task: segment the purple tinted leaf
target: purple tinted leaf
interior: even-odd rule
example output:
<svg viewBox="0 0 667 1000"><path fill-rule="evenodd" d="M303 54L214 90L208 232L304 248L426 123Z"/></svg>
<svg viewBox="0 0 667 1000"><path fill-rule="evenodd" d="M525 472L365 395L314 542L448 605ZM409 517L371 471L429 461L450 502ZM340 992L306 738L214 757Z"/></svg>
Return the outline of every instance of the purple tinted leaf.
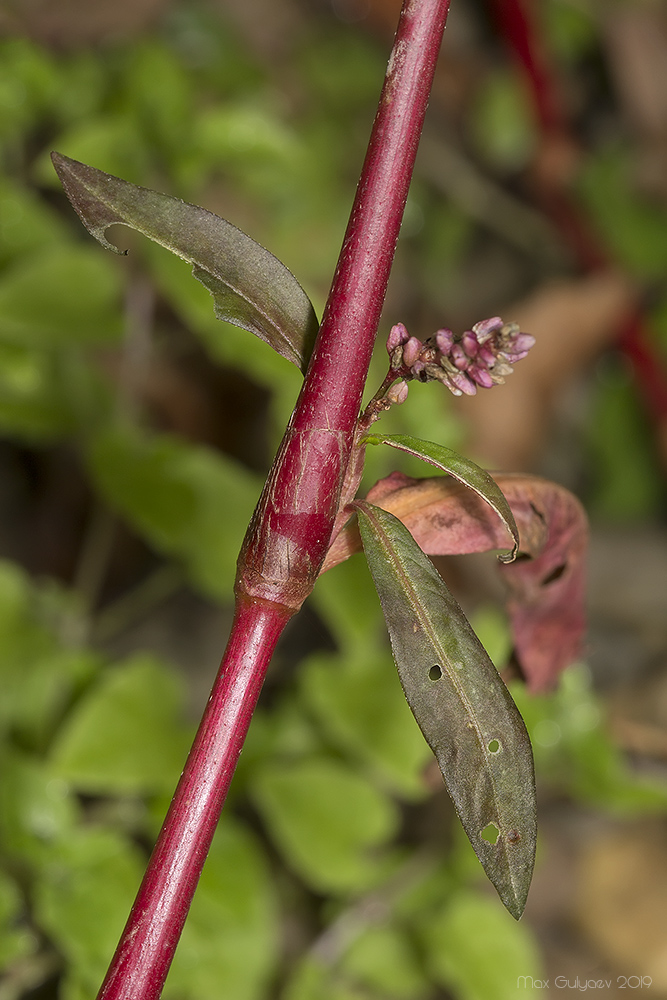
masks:
<svg viewBox="0 0 667 1000"><path fill-rule="evenodd" d="M513 540L513 547L510 553L498 556L501 562L510 563L515 559L519 545L519 535L514 516L506 499L496 482L488 472L458 453L441 445L404 435L391 436L375 433L364 436L363 442L369 444L378 444L382 443L422 459L428 463L448 473L455 479L472 490L494 510L504 523Z"/></svg>
<svg viewBox="0 0 667 1000"><path fill-rule="evenodd" d="M363 546L386 619L398 672L411 710L434 753L463 826L480 861L508 910L518 919L523 911L532 875L536 841L536 814L532 752L525 726L511 696L461 610L433 566L401 522L391 514L362 500L355 503Z"/></svg>
<svg viewBox="0 0 667 1000"><path fill-rule="evenodd" d="M88 230L104 247L118 253L122 252L105 238L110 225L122 224L136 230L193 265L193 274L213 294L216 317L248 330L269 344L279 353L305 371L318 328L318 321L309 298L289 270L268 251L230 223L204 209L163 194L137 186L54 152L51 158L69 199Z"/></svg>

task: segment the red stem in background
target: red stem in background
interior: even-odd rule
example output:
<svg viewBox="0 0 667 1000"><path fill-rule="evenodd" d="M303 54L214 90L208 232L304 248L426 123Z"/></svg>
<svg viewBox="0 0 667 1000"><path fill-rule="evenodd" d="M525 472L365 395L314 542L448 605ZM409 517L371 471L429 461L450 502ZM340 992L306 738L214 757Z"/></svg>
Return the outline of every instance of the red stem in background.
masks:
<svg viewBox="0 0 667 1000"><path fill-rule="evenodd" d="M313 587L329 545L385 293L450 0L405 0L366 157L324 317L301 394L249 528L239 561L236 591L236 613L228 645L203 718L133 908L97 1000L158 1000L203 866L273 650L284 627Z"/></svg>
<svg viewBox="0 0 667 1000"><path fill-rule="evenodd" d="M563 109L559 81L548 61L533 18L529 16L522 0L488 0L500 28L518 59L529 85L544 140L565 139L574 145L575 140ZM565 181L558 183L541 184L540 196L545 210L574 253L579 264L586 272L613 264L611 257ZM643 395L655 420L663 427L667 421L667 372L652 347L644 319L638 307L624 322L620 329L618 345L630 362Z"/></svg>

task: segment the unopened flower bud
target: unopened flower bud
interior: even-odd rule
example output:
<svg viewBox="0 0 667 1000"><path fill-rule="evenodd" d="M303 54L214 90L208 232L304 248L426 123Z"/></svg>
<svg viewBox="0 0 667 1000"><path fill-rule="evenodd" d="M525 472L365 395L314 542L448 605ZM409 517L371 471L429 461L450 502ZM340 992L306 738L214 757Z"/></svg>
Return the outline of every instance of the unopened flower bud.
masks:
<svg viewBox="0 0 667 1000"><path fill-rule="evenodd" d="M452 362L457 369L463 371L469 366L470 360L459 343L455 343L452 347L449 355Z"/></svg>
<svg viewBox="0 0 667 1000"><path fill-rule="evenodd" d="M487 369L476 366L472 366L467 373L478 385L484 388L491 388L494 384L493 378Z"/></svg>
<svg viewBox="0 0 667 1000"><path fill-rule="evenodd" d="M406 367L410 368L414 365L418 358L424 345L417 337L410 337L403 348L403 362Z"/></svg>
<svg viewBox="0 0 667 1000"><path fill-rule="evenodd" d="M473 326L472 330L477 336L478 342L481 344L485 343L493 334L501 330L504 324L502 319L496 316L477 323Z"/></svg>
<svg viewBox="0 0 667 1000"><path fill-rule="evenodd" d="M399 323L391 327L386 346L388 354L392 355L392 354L396 348L406 343L409 339L409 334L404 324Z"/></svg>
<svg viewBox="0 0 667 1000"><path fill-rule="evenodd" d="M475 358L478 354L480 345L475 334L471 331L465 331L461 339L461 347L469 358Z"/></svg>
<svg viewBox="0 0 667 1000"><path fill-rule="evenodd" d="M503 348L502 354L511 364L524 358L535 343L535 338L529 334L519 333L510 342L507 348Z"/></svg>
<svg viewBox="0 0 667 1000"><path fill-rule="evenodd" d="M436 345L443 355L448 355L454 342L454 334L450 329L444 328L437 331L435 335Z"/></svg>
<svg viewBox="0 0 667 1000"><path fill-rule="evenodd" d="M477 387L473 381L463 372L458 372L449 376L450 380L459 391L468 395L476 395Z"/></svg>
<svg viewBox="0 0 667 1000"><path fill-rule="evenodd" d="M400 380L392 385L387 391L385 397L389 403L396 404L400 404L404 403L408 395L408 383L404 380Z"/></svg>

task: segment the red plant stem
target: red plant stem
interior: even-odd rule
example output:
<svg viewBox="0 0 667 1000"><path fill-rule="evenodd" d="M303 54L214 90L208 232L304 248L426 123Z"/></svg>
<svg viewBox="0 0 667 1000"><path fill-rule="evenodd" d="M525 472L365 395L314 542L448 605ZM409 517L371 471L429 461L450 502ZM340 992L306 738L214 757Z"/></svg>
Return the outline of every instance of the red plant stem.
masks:
<svg viewBox="0 0 667 1000"><path fill-rule="evenodd" d="M246 537L239 565L239 591L298 608L312 589L328 549L386 289L450 0L405 0L368 149L322 324L300 397Z"/></svg>
<svg viewBox="0 0 667 1000"><path fill-rule="evenodd" d="M152 1000L159 997L195 891L261 688L266 670L279 636L293 612L260 602L238 601L230 638L209 700L180 780L122 937L99 994L100 1000Z"/></svg>
<svg viewBox="0 0 667 1000"><path fill-rule="evenodd" d="M498 23L520 64L529 83L543 138L566 137L574 144L563 106L558 80L547 59L533 18L529 17L523 0L489 0ZM610 255L565 182L557 184L541 185L540 195L545 210L574 253L579 264L586 272L613 265ZM618 345L632 365L638 385L655 420L663 427L667 422L667 374L664 365L652 347L644 318L638 306L621 324Z"/></svg>
<svg viewBox="0 0 667 1000"><path fill-rule="evenodd" d="M354 432L449 5L449 0L405 0L362 173L323 320L301 394L249 528L239 560L236 590L236 613L228 645L204 716L134 905L97 1000L158 1000L202 869L273 650L286 623L310 592L326 555L354 436Z"/></svg>

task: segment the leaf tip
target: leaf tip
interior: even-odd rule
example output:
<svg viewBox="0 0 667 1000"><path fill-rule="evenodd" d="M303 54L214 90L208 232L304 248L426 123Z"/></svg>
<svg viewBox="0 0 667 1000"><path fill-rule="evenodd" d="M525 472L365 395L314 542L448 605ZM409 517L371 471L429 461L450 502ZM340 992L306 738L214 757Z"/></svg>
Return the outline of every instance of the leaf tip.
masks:
<svg viewBox="0 0 667 1000"><path fill-rule="evenodd" d="M100 201L95 191L93 182L101 179L114 180L110 176L96 169L53 150L50 155L56 173L70 202L86 228L103 247L119 255L127 255L127 251L116 246L107 239L105 234L110 225L124 222L124 220Z"/></svg>

